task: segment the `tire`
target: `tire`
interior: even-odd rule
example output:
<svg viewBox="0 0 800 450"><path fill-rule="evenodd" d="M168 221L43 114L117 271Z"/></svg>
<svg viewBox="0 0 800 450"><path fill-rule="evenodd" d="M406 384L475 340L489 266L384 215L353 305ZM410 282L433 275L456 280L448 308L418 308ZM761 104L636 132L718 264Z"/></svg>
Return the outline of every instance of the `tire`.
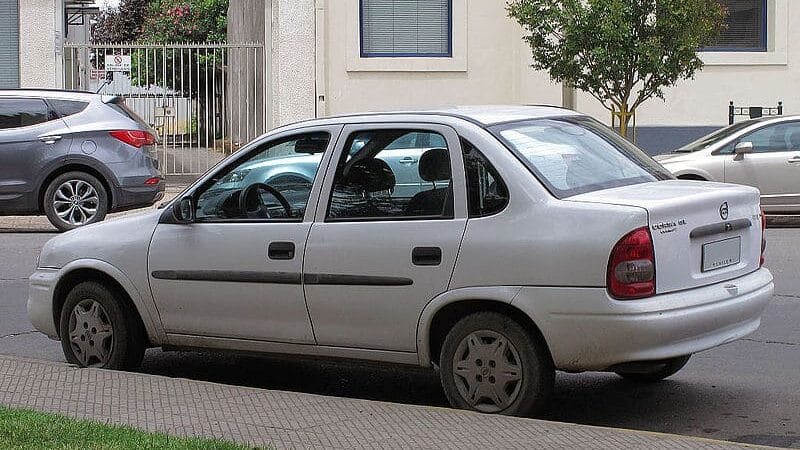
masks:
<svg viewBox="0 0 800 450"><path fill-rule="evenodd" d="M141 364L146 346L146 334L138 319L137 313L123 301L118 293L97 282L89 281L78 284L68 294L60 315L59 333L63 351L67 362L83 367L90 367L119 370L134 370Z"/></svg>
<svg viewBox="0 0 800 450"><path fill-rule="evenodd" d="M653 370L643 372L639 371L635 372L615 371L618 375L627 380L643 383L650 383L660 381L680 371L688 362L692 354L677 357L653 364Z"/></svg>
<svg viewBox="0 0 800 450"><path fill-rule="evenodd" d="M479 312L465 317L455 324L446 337L440 355L440 376L445 393L451 405L456 408L473 410L486 413L519 416L527 416L539 413L546 407L553 391L555 372L551 358L545 346L520 324L506 315L494 312ZM505 372L505 383L499 378Z"/></svg>
<svg viewBox="0 0 800 450"><path fill-rule="evenodd" d="M50 223L61 231L67 231L85 225L101 221L105 218L108 210L108 196L103 184L96 177L84 172L74 171L61 174L51 181L45 192L42 207Z"/></svg>

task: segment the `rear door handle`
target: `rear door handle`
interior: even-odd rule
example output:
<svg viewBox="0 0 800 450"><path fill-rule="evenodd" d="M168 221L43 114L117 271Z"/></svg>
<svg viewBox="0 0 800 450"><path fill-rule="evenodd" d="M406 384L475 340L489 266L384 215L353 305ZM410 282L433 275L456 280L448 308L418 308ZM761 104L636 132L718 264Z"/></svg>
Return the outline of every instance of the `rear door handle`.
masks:
<svg viewBox="0 0 800 450"><path fill-rule="evenodd" d="M46 144L53 144L56 142L61 140L63 136L52 135L54 136L43 136L39 138L40 141Z"/></svg>
<svg viewBox="0 0 800 450"><path fill-rule="evenodd" d="M411 157L404 157L399 160L399 163L404 164L413 164L417 162L417 161L415 158Z"/></svg>
<svg viewBox="0 0 800 450"><path fill-rule="evenodd" d="M789 163L800 163L800 157L795 157L788 160Z"/></svg>
<svg viewBox="0 0 800 450"><path fill-rule="evenodd" d="M415 247L412 251L412 264L419 266L437 266L441 264L442 260L442 249L438 247Z"/></svg>
<svg viewBox="0 0 800 450"><path fill-rule="evenodd" d="M276 260L290 260L294 258L295 252L295 246L293 242L271 242L268 247L268 255L269 259Z"/></svg>

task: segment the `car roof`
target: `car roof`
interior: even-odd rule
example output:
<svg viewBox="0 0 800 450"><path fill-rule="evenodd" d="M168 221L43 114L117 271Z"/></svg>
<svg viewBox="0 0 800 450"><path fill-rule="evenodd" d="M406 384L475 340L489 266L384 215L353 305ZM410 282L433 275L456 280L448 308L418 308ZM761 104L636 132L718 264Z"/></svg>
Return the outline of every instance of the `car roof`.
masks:
<svg viewBox="0 0 800 450"><path fill-rule="evenodd" d="M85 91L75 91L52 89L7 89L5 90L0 90L0 96L5 97L25 97L50 98L67 100L90 101L103 97L99 94Z"/></svg>
<svg viewBox="0 0 800 450"><path fill-rule="evenodd" d="M584 114L561 107L548 105L529 105L525 106L513 105L477 105L475 106L457 106L431 109L378 111L330 116L323 117L290 124L281 128L294 128L298 126L312 126L336 123L353 123L362 122L371 118L378 118L390 116L402 116L406 117L413 116L421 117L428 116L441 116L462 119L485 127L498 124L535 119L571 116L584 116Z"/></svg>

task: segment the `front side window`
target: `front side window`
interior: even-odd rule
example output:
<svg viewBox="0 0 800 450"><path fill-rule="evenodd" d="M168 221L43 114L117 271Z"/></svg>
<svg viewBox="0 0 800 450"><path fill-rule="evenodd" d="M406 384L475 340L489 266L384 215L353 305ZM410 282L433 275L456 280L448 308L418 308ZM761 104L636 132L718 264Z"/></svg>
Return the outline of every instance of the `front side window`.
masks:
<svg viewBox="0 0 800 450"><path fill-rule="evenodd" d="M453 205L451 167L449 154L444 137L437 133L413 130L372 130L353 133L349 136L336 169L328 212L328 219L335 220L453 218ZM410 145L412 141L420 144Z"/></svg>
<svg viewBox="0 0 800 450"><path fill-rule="evenodd" d="M712 45L702 50L709 51L767 51L767 19L767 0L718 0L727 11L726 26Z"/></svg>
<svg viewBox="0 0 800 450"><path fill-rule="evenodd" d="M640 150L594 119L582 117L576 118L538 119L499 125L492 127L493 132L500 137L501 141L518 156L555 197L562 198L603 189L673 178L668 172Z"/></svg>
<svg viewBox="0 0 800 450"><path fill-rule="evenodd" d="M452 0L360 0L361 57L452 57L452 47L451 18Z"/></svg>
<svg viewBox="0 0 800 450"><path fill-rule="evenodd" d="M252 156L223 171L205 188L200 190L197 196L196 217L198 221L243 220L278 220L301 221L305 213L310 194L321 160L330 140L330 134L323 132L314 132L290 137L271 142L252 152Z"/></svg>
<svg viewBox="0 0 800 450"><path fill-rule="evenodd" d="M754 153L763 153L782 152L800 150L800 124L796 123L782 123L757 130L739 139L739 142L752 142Z"/></svg>
<svg viewBox="0 0 800 450"><path fill-rule="evenodd" d="M20 128L40 124L48 121L48 108L44 101L40 99L10 98L0 99L0 129L7 129Z"/></svg>

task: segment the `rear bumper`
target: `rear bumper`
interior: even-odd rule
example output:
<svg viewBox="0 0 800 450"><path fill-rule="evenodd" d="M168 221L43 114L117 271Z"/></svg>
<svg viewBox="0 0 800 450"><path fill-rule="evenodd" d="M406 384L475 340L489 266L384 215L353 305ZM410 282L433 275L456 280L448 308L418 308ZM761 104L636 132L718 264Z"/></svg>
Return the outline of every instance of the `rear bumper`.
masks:
<svg viewBox="0 0 800 450"><path fill-rule="evenodd" d="M114 206L112 210L114 212L122 211L136 208L150 206L159 201L164 197L166 185L166 181L162 178L157 185L144 185L142 180L138 186L124 186L116 188Z"/></svg>
<svg viewBox="0 0 800 450"><path fill-rule="evenodd" d="M632 301L620 301L610 298L604 288L523 288L512 303L530 315L541 329L558 369L570 371L603 370L620 363L666 359L706 350L744 337L757 329L763 312L772 297L774 286L771 273L763 268L745 276L708 286Z"/></svg>

